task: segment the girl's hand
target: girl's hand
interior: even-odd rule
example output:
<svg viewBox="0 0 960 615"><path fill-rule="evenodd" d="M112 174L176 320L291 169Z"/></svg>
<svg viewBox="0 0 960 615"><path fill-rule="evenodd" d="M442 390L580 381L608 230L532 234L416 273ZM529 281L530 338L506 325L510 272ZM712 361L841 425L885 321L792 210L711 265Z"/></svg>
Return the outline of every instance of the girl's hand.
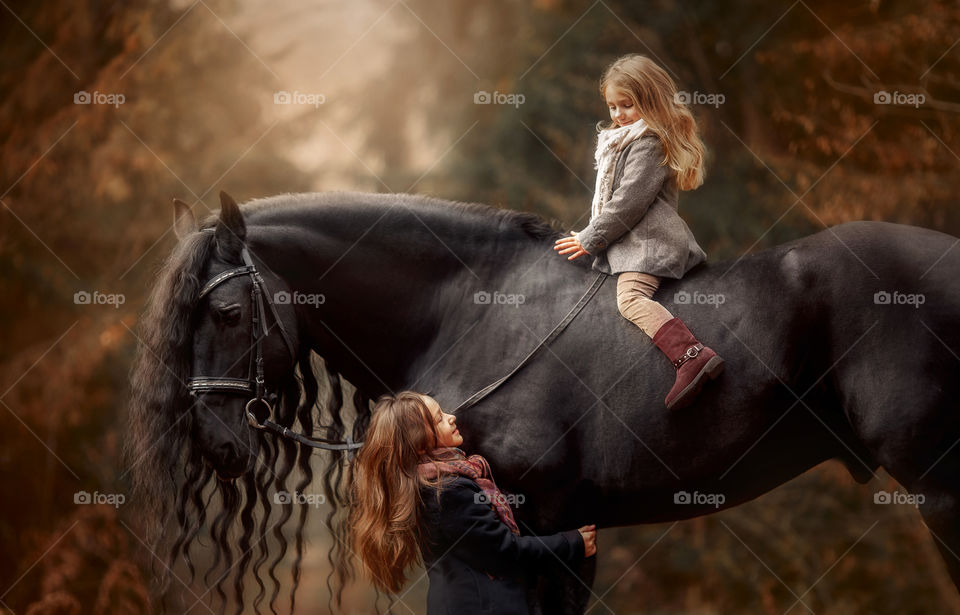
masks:
<svg viewBox="0 0 960 615"><path fill-rule="evenodd" d="M584 255L590 254L585 250L576 236L576 232L572 231L571 232L572 237L567 237L559 239L555 242L554 250L558 250L561 255L573 252L568 258L568 260L572 260Z"/></svg>
<svg viewBox="0 0 960 615"><path fill-rule="evenodd" d="M590 557L596 554L597 550L596 543L596 525L588 525L582 527L578 530L583 538L585 549L585 557Z"/></svg>

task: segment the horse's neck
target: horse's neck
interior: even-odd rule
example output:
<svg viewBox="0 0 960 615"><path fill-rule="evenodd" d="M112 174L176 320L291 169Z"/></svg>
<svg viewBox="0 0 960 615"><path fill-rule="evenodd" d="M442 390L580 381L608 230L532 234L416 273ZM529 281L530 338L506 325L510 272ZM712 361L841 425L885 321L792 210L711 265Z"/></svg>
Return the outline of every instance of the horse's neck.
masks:
<svg viewBox="0 0 960 615"><path fill-rule="evenodd" d="M544 271L556 268L544 242L534 246L514 241L499 241L496 230L484 229L491 237L458 227L447 218L436 223L421 212L390 212L381 220L382 213L364 209L355 212L306 208L298 212L295 224L288 220L281 224L265 216L250 228L251 248L270 253L270 269L282 276L292 293L322 298L318 305L309 303L296 306L301 338L352 382L366 391L381 391L411 384L411 373L421 373L462 337L461 343L500 342L494 335L508 333L501 327L495 330L488 321L497 317L493 312L517 309L509 306L483 305L484 292L495 302L499 292L519 296L541 293L545 286ZM482 325L466 336L468 329L483 319Z"/></svg>

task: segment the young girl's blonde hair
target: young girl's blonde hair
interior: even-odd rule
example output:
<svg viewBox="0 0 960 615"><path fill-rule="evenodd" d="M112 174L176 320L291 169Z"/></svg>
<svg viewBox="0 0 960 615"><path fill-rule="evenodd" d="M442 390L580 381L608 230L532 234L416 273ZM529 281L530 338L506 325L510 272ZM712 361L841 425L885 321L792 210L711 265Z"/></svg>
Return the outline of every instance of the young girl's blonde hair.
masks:
<svg viewBox="0 0 960 615"><path fill-rule="evenodd" d="M699 136L696 123L688 107L678 101L676 85L666 71L646 56L639 54L629 54L619 58L608 66L600 82L600 93L605 99L608 87L623 91L630 99L649 128L662 139L666 154L664 162L676 171L678 188L682 190L693 190L703 184L705 171L704 162L704 145ZM615 127L615 122L598 122L598 131Z"/></svg>

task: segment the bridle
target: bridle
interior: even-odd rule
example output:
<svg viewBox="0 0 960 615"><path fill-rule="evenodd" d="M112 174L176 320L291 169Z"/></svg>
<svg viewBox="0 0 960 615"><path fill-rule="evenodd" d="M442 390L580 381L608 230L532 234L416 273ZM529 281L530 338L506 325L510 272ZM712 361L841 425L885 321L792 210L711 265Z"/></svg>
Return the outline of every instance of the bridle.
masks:
<svg viewBox="0 0 960 615"><path fill-rule="evenodd" d="M293 343L269 295L264 281L253 262L246 247L244 245L240 254L245 265L224 271L210 279L202 288L198 297L198 302L219 285L237 276L249 275L251 280L251 341L255 351L251 354L246 378L195 376L188 379L187 386L194 397L203 392L211 392L252 396L247 402L244 409L249 424L257 429L269 430L281 436L315 448L350 451L362 447L363 442L353 442L348 433L344 442L315 437L295 432L274 422L274 408L268 399L276 400L277 396L269 394L265 385L262 340L269 335L264 304L268 307L280 331L291 358L296 362L297 357ZM214 229L203 229L212 233Z"/></svg>
<svg viewBox="0 0 960 615"><path fill-rule="evenodd" d="M296 361L294 346L270 298L263 280L252 261L247 249L244 245L241 252L244 265L223 272L210 279L200 291L198 301L220 284L236 276L249 275L252 281L251 298L252 341L256 352L252 355L247 378L195 376L188 379L188 388L194 397L199 392L214 392L245 395L253 394L244 408L249 424L258 429L267 429L281 436L315 448L352 451L363 446L363 442L353 442L348 433L343 442L299 434L272 421L275 410L267 398L277 398L267 392L265 386L261 342L269 333L269 328L264 328L266 321L265 300L287 346L290 356ZM543 348L557 338L588 303L609 275L599 271L591 284L573 307L545 338L541 341L508 373L480 390L457 406L453 413L470 408L489 395L528 363ZM253 412L258 406L266 411L266 418L261 419ZM213 232L212 228L201 231Z"/></svg>

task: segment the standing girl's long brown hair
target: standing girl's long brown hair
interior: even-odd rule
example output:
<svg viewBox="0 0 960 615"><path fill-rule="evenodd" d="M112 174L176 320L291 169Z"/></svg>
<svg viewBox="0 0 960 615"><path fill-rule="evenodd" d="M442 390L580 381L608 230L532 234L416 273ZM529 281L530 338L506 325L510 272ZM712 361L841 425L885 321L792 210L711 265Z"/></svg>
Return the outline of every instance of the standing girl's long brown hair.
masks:
<svg viewBox="0 0 960 615"><path fill-rule="evenodd" d="M390 593L398 593L405 583L407 569L422 562L417 539L419 530L420 485L438 486L439 480L431 483L418 474L418 465L423 459L422 450L428 457L438 441L435 422L421 395L410 390L381 396L374 407L364 444L353 463L353 481L348 525L351 547L360 560L367 575L378 588Z"/></svg>

